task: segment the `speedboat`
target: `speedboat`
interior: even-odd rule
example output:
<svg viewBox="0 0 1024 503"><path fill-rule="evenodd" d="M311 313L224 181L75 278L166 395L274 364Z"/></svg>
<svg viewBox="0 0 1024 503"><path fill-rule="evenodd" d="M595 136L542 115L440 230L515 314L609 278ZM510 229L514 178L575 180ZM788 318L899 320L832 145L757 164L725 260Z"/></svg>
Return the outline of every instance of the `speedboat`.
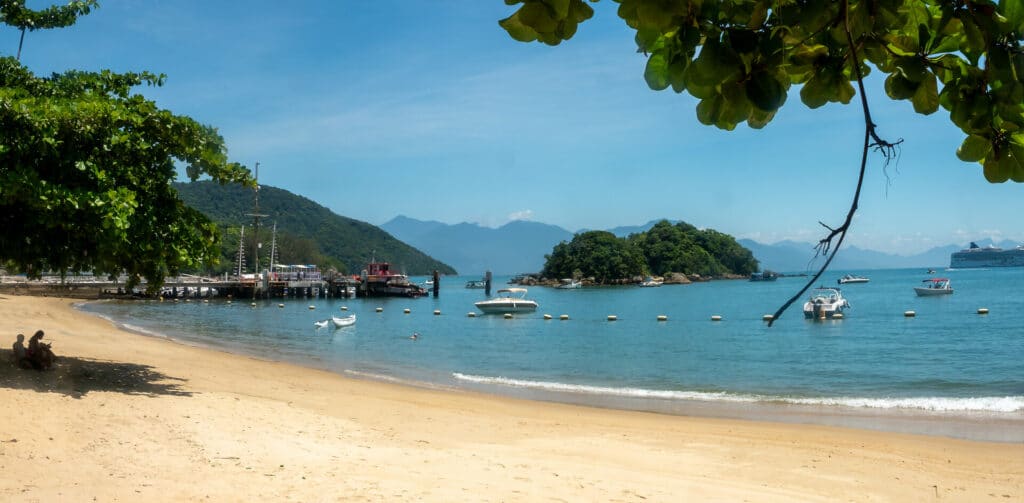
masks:
<svg viewBox="0 0 1024 503"><path fill-rule="evenodd" d="M950 285L950 280L946 278L933 278L922 281L927 285L923 287L913 287L918 296L928 296L952 294L954 290Z"/></svg>
<svg viewBox="0 0 1024 503"><path fill-rule="evenodd" d="M486 280L470 280L466 282L465 288L470 289L481 289L486 288Z"/></svg>
<svg viewBox="0 0 1024 503"><path fill-rule="evenodd" d="M842 314L844 310L850 307L849 303L842 295L840 289L836 288L823 287L819 287L812 290L808 301L804 304L803 309L806 318L811 319L820 319L831 318L838 314Z"/></svg>
<svg viewBox="0 0 1024 503"><path fill-rule="evenodd" d="M869 279L865 277L848 274L837 280L838 284L859 283L865 283L869 282Z"/></svg>
<svg viewBox="0 0 1024 503"><path fill-rule="evenodd" d="M527 292L527 288L507 288L498 290L496 298L486 300L475 303L476 308L488 314L495 313L499 314L506 313L529 312L535 311L538 307L538 302L524 298Z"/></svg>
<svg viewBox="0 0 1024 503"><path fill-rule="evenodd" d="M651 277L646 277L645 280L640 283L639 286L644 287L658 287L662 286L663 282L662 280L655 279Z"/></svg>
<svg viewBox="0 0 1024 503"><path fill-rule="evenodd" d="M555 287L561 289L577 289L582 287L581 281L573 279L562 279L560 284Z"/></svg>
<svg viewBox="0 0 1024 503"><path fill-rule="evenodd" d="M332 316L331 320L334 324L335 328L340 328L342 327L354 325L356 321L356 316L357 315L353 314L345 317Z"/></svg>

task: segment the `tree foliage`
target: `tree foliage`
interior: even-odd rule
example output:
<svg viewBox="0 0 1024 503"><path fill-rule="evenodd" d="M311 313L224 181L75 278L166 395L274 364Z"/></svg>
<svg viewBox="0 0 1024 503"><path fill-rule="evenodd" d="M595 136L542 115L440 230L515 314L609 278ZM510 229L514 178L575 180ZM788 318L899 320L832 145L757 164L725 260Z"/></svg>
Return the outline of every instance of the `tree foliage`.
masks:
<svg viewBox="0 0 1024 503"><path fill-rule="evenodd" d="M634 244L607 231L588 231L576 235L569 243L563 242L555 246L551 254L546 256L546 261L542 272L543 276L556 278L571 277L575 274L593 278L600 283L641 275L646 271L642 253Z"/></svg>
<svg viewBox="0 0 1024 503"><path fill-rule="evenodd" d="M224 142L215 129L161 108L133 91L137 86L161 86L165 76L148 73L83 72L74 70L43 77L37 76L12 57L0 57L0 260L35 277L46 271L126 274L131 285L146 277L152 290L159 287L166 275L218 260L217 229L202 214L182 204L172 186L176 164L184 165L191 180L206 175L221 183L233 182L252 183L248 169L236 163L228 162ZM86 12L96 2L78 2L41 11L26 10L20 1L0 1L1 22L24 29L72 25L76 16Z"/></svg>
<svg viewBox="0 0 1024 503"><path fill-rule="evenodd" d="M942 107L966 136L956 153L962 161L980 163L989 182L1024 181L1024 1L1015 0L617 0L619 16L635 31L636 47L648 57L644 77L651 89L687 92L699 100L696 110L699 122L730 130L743 121L753 128L765 127L787 100L792 85L800 85L800 100L811 109L832 102L848 104L855 94L854 81L874 68L886 74L885 93L894 100L908 100L917 113L932 114ZM499 23L514 39L555 45L572 37L579 23L591 17L594 11L582 0L505 0L508 5L522 4L516 12Z"/></svg>
<svg viewBox="0 0 1024 503"><path fill-rule="evenodd" d="M637 233L625 238L618 238L606 231L592 231L576 235L571 242L557 244L547 259L542 275L557 278L578 276L593 277L601 283L646 274L664 275L672 272L708 276L735 274L746 275L757 270L758 265L751 252L739 244L730 236L711 229L700 230L685 222L673 224L663 220L645 232Z"/></svg>

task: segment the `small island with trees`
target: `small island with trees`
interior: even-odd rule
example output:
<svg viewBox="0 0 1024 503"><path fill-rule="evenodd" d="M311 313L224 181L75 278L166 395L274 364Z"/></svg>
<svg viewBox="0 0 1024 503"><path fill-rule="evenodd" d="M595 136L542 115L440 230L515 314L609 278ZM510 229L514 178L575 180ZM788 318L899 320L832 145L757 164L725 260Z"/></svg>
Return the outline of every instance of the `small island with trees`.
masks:
<svg viewBox="0 0 1024 503"><path fill-rule="evenodd" d="M699 229L686 222L671 223L664 219L647 231L620 238L608 231L589 231L576 234L571 241L558 243L546 258L545 264L538 278L524 275L520 281L527 284L557 284L560 278L582 279L590 285L612 285L638 283L646 276L668 277L666 283L685 283L716 278L745 278L758 269L758 262L750 251L738 243L732 236L710 229Z"/></svg>

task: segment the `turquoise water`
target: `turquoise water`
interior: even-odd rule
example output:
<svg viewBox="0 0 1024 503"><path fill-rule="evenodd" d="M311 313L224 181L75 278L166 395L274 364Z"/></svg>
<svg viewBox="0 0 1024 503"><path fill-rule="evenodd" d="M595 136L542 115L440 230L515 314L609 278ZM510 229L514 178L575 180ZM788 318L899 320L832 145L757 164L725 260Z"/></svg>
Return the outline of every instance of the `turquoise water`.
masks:
<svg viewBox="0 0 1024 503"><path fill-rule="evenodd" d="M402 299L324 299L249 301L93 303L83 307L133 329L191 343L367 377L594 405L687 413L722 405L710 415L733 415L728 410L768 404L797 415L863 415L980 418L1024 427L1024 389L1024 304L1021 300L1024 269L938 271L952 280L953 296L917 297L911 289L927 277L924 269L831 272L823 276L823 285L836 286L836 279L847 272L870 277L871 283L842 286L852 306L842 321L805 321L799 301L771 328L761 321L799 288L807 278L781 278L775 282L721 281L655 288L607 287L566 290L531 287L528 297L539 302L538 312L507 318L491 315L467 316L484 292L463 288L469 277L442 277L440 298ZM357 314L356 326L315 330L314 321L348 313ZM975 314L981 306L991 310L987 315ZM504 285L505 278L496 278L495 289ZM916 318L904 317L906 310L916 311Z"/></svg>

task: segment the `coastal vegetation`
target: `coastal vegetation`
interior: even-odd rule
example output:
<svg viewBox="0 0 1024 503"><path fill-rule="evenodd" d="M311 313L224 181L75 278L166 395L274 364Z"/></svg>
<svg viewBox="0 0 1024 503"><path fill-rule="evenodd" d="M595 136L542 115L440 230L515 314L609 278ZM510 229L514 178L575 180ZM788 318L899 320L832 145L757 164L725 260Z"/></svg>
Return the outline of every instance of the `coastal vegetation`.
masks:
<svg viewBox="0 0 1024 503"><path fill-rule="evenodd" d="M151 292L159 288L165 276L215 262L220 255L218 228L204 216L181 202L171 184L180 165L192 181L206 175L217 183L253 184L248 168L228 160L225 143L216 129L162 108L135 91L140 86L162 86L165 76L147 72L129 73L70 71L39 77L18 61L26 32L69 26L96 6L96 1L77 1L36 11L25 7L23 1L0 1L0 23L21 31L17 57L0 56L0 265L36 277L47 271L126 275L129 289L145 277Z"/></svg>
<svg viewBox="0 0 1024 503"><path fill-rule="evenodd" d="M699 229L685 222L671 223L663 219L647 231L620 238L607 231L589 231L578 234L569 242L558 243L547 257L542 274L546 278L591 277L601 284L648 274L661 276L671 273L680 273L705 277L718 277L728 275L748 275L758 269L758 263L750 251L738 243L732 236L710 229Z"/></svg>
<svg viewBox="0 0 1024 503"><path fill-rule="evenodd" d="M410 274L428 274L435 270L442 274L457 274L453 268L396 239L386 232L370 224L341 216L306 198L276 187L261 185L259 189L259 212L268 216L261 219L259 235L261 269L269 267L272 226L277 223L276 237L277 263L298 264L316 264L325 269L334 269L342 273L357 274L374 258L392 263L395 269ZM241 228L245 226L245 249L248 254L254 247L253 217L246 215L253 213L253 190L239 185L223 185L208 181L173 184L183 202L215 222L221 235L220 259L217 265L206 267L207 272L218 273L231 270L235 266ZM252 258L249 254L247 269L252 270Z"/></svg>

